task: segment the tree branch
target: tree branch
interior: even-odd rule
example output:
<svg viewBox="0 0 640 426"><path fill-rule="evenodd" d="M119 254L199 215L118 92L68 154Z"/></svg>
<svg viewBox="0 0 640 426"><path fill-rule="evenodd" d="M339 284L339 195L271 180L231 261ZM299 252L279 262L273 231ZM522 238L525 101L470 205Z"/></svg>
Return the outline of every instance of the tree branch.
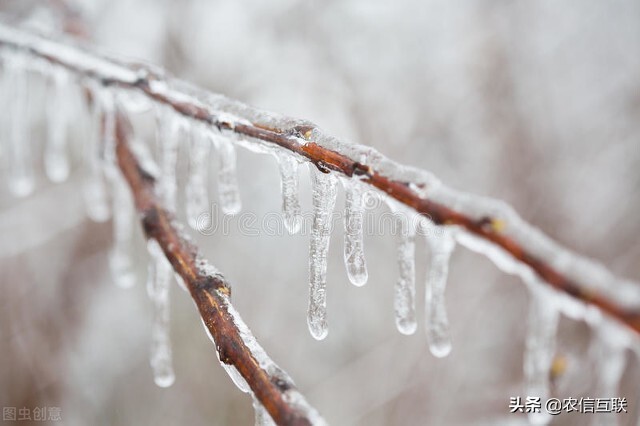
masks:
<svg viewBox="0 0 640 426"><path fill-rule="evenodd" d="M247 138L243 143L253 149L278 146L312 163L322 171L332 171L368 184L440 225L455 225L468 234L497 248L524 267L525 271L509 271L521 275L532 274L556 289L582 302L595 306L624 324L636 333L640 333L640 286L634 282L616 278L605 269L563 248L522 220L507 206L447 188L429 175L395 163L369 148L345 143L326 135L312 123L276 116L191 86L168 76L162 71L151 67L127 64L97 54L77 46L71 41L56 42L0 24L0 46L15 48L64 67L72 72L145 95L156 102L170 106L180 114ZM199 282L179 259L174 257L172 261L175 267L191 279ZM210 303L225 295L225 286L212 281L214 291Z"/></svg>
<svg viewBox="0 0 640 426"><path fill-rule="evenodd" d="M234 367L241 375L275 422L280 425L306 425L321 424L322 420L314 409L309 406L290 379L266 354L256 341L230 302L230 287L223 276L199 257L198 249L179 233L176 227L172 214L163 208L155 193L155 179L141 167L129 146L129 125L124 115L118 115L116 122L116 157L119 166L132 191L136 208L139 213L146 236L157 241L176 272L180 275L196 304L206 327L213 338L221 362Z"/></svg>

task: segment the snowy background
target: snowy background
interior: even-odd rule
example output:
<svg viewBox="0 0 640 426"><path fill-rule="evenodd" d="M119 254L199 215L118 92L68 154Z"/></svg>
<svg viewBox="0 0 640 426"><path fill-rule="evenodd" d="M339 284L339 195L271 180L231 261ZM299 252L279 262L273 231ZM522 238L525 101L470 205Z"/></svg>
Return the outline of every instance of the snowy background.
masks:
<svg viewBox="0 0 640 426"><path fill-rule="evenodd" d="M188 1L114 0L77 3L95 46L128 59L160 64L182 79L261 108L311 120L335 135L373 147L399 162L430 170L453 187L507 200L528 220L567 246L604 262L617 274L640 280L640 196L640 3L634 0L506 1L296 1ZM362 289L350 285L343 267L341 226L334 230L328 269L329 337L316 342L307 331L308 236L244 235L233 225L227 234L195 235L204 255L230 278L235 306L273 359L292 375L300 389L331 425L526 424L525 416L508 413L509 396L523 395L522 366L528 295L518 279L500 274L488 260L459 247L453 256L446 298L454 347L448 358L436 359L428 351L422 320L424 262L417 265L419 331L404 337L395 330L392 296L397 273L393 235L365 235L370 282ZM0 191L0 406L60 406L65 425L122 425L137 424L248 425L254 422L250 398L237 390L220 367L191 300L176 285L172 289L172 333L176 382L168 390L155 387L148 361L151 309L145 290L146 250L139 234L139 285L127 291L113 286L108 267L112 223L96 224L86 218L80 193L79 153L75 152L71 178L63 184L51 185L40 171L36 192L30 198L15 200L3 185ZM590 358L590 329L583 323L562 319L557 351L567 362L566 372L553 380L553 394L559 397L593 396L597 367ZM281 210L279 175L275 159L238 149L238 167L243 210L259 217ZM0 5L5 18L55 29L57 20L46 5L59 2L4 0ZM628 397L630 414L617 417L622 424L635 424L639 374L637 359L629 351L627 367L618 395ZM311 208L308 170L301 169L301 202L306 213ZM35 123L32 134L38 163L45 129ZM561 416L556 424L585 424L585 417ZM424 243L419 240L416 255L426 257ZM35 97L32 106L35 116L43 106ZM336 208L344 206L341 191Z"/></svg>

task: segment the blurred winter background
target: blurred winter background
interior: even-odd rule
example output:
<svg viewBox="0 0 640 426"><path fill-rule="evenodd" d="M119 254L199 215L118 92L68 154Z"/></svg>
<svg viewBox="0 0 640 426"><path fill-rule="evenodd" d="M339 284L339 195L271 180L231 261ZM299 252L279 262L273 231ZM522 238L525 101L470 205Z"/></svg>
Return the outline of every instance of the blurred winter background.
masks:
<svg viewBox="0 0 640 426"><path fill-rule="evenodd" d="M124 58L161 65L184 80L262 108L311 120L335 135L373 147L400 162L430 170L454 187L507 200L528 220L572 249L601 260L619 275L640 279L640 197L640 4L637 0L503 1L312 1L99 0L73 3L90 34L91 44ZM515 278L502 274L486 259L459 247L453 256L446 298L454 347L448 358L436 359L429 353L422 326L425 262L417 265L419 332L404 337L395 330L392 296L397 273L395 238L389 235L365 235L370 282L360 289L348 283L342 259L342 228L334 229L328 272L329 337L316 342L306 329L308 236L242 235L234 225L229 232L195 236L205 255L231 280L235 305L266 350L293 378L311 403L334 425L526 424L526 416L508 413L509 397L523 395L522 366L528 297L525 287ZM168 390L155 387L148 361L152 309L144 288L147 256L139 233L138 285L127 291L113 286L108 267L112 223L96 224L86 218L81 197L79 117L72 119L72 175L64 184L48 184L40 165L36 192L26 199L14 199L4 184L0 189L0 406L60 406L64 425L119 425L140 424L248 425L254 422L250 398L237 390L219 365L189 296L173 286L171 333L174 345L176 381ZM598 367L590 358L591 332L584 323L562 319L557 354L567 365L553 376L553 395L560 397L594 396ZM274 159L239 149L238 166L243 209L260 217L280 210L279 175ZM59 31L61 1L2 0L3 19ZM618 394L629 399L629 414L616 416L621 424L636 424L639 374L637 358L629 351L626 370ZM31 133L36 162L41 165L45 127L36 119ZM311 209L308 170L301 170L301 198L304 211ZM592 418L562 415L555 424L585 424ZM30 105L34 116L44 109L43 99ZM418 242L417 257L427 259L423 241ZM344 206L340 191L337 208Z"/></svg>

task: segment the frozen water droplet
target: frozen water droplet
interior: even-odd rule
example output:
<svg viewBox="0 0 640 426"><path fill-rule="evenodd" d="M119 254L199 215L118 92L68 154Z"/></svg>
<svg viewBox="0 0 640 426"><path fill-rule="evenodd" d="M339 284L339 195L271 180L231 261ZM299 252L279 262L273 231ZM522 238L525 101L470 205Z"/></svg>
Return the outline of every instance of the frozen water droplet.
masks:
<svg viewBox="0 0 640 426"><path fill-rule="evenodd" d="M321 172L314 165L310 165L312 185L313 221L310 240L310 296L308 310L308 326L313 337L318 340L324 339L328 333L326 313L326 287L327 257L332 227L332 219L337 193L337 180L335 176Z"/></svg>
<svg viewBox="0 0 640 426"><path fill-rule="evenodd" d="M399 236L398 253L398 263L399 275L394 290L394 302L395 318L397 329L403 334L410 335L415 332L417 327L415 309L415 226L406 215L395 215L396 227Z"/></svg>
<svg viewBox="0 0 640 426"><path fill-rule="evenodd" d="M47 141L44 153L44 163L47 176L52 182L63 182L68 178L69 172L69 164L67 150L67 127L69 118L71 118L70 104L68 96L68 75L62 68L54 68L51 83L49 87L49 103L46 107L47 127Z"/></svg>
<svg viewBox="0 0 640 426"><path fill-rule="evenodd" d="M236 151L232 142L228 139L219 135L214 135L214 141L219 157L218 186L218 194L221 211L225 214L232 215L239 213L241 209L241 203L237 179L236 168Z"/></svg>
<svg viewBox="0 0 640 426"><path fill-rule="evenodd" d="M165 257L162 249L155 240L148 240L148 250L151 256L149 268L149 274L147 284L147 292L153 304L154 312L151 341L151 354L150 363L153 371L155 384L162 387L171 386L175 379L172 363L172 353L170 341L169 322L169 289L173 272L171 265Z"/></svg>
<svg viewBox="0 0 640 426"><path fill-rule="evenodd" d="M601 322L595 325L595 332L591 342L590 354L597 379L593 391L593 396L597 398L615 398L620 397L620 382L625 366L626 359L625 349L630 342L625 332L620 333L620 325L608 318L602 318ZM591 422L592 425L619 425L618 418L620 414L606 415L603 413L599 416L595 415ZM635 335L631 340L635 340Z"/></svg>
<svg viewBox="0 0 640 426"><path fill-rule="evenodd" d="M113 246L110 256L110 264L111 270L115 283L119 286L125 288L129 288L135 283L136 279L133 260L134 256L133 235L136 218L133 204L127 183L122 176L118 174L113 180L113 229L114 239Z"/></svg>
<svg viewBox="0 0 640 426"><path fill-rule="evenodd" d="M26 58L21 54L12 54L4 56L5 76L4 80L6 93L8 92L7 101L11 103L9 110L10 118L7 122L9 136L7 145L8 157L8 175L7 180L9 189L16 197L24 197L30 195L33 191L35 186L34 179L34 168L30 143L30 135L29 84L28 80L29 76L26 67Z"/></svg>
<svg viewBox="0 0 640 426"><path fill-rule="evenodd" d="M208 226L208 224L201 223L199 219L208 210L209 202L207 183L208 169L208 161L210 150L210 142L208 137L204 134L204 130L198 129L191 134L189 158L189 175L186 190L186 212L189 224L193 229L198 230Z"/></svg>
<svg viewBox="0 0 640 426"><path fill-rule="evenodd" d="M549 376L552 362L555 351L555 342L559 318L559 311L553 300L553 296L544 284L533 278L527 282L530 292L529 316L524 358L525 392L526 396L540 397L542 401L546 401L550 395L549 385ZM540 413L529 413L529 421L534 424L546 424L550 422L552 417L544 411Z"/></svg>
<svg viewBox="0 0 640 426"><path fill-rule="evenodd" d="M437 357L443 357L449 354L452 347L449 329L449 325L445 303L445 292L448 274L450 257L455 246L455 242L450 232L442 227L434 233L430 228L426 238L431 253L429 268L427 275L425 298L426 317L426 331L430 352Z"/></svg>
<svg viewBox="0 0 640 426"><path fill-rule="evenodd" d="M345 229L344 246L344 259L349 279L354 285L359 286L366 284L368 275L363 247L363 220L364 212L362 187L359 182L343 179L343 183L345 190L345 216L344 225Z"/></svg>
<svg viewBox="0 0 640 426"><path fill-rule="evenodd" d="M282 204L282 209L284 217L284 224L289 233L294 234L300 231L302 220L301 212L298 195L298 162L292 155L283 153L279 151L275 151L275 155L278 162L281 179L281 190L283 199Z"/></svg>

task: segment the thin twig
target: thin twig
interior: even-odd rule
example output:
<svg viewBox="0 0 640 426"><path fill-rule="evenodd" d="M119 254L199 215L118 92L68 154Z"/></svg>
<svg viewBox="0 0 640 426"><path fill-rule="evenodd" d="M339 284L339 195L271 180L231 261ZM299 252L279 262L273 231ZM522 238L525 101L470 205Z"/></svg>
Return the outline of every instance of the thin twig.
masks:
<svg viewBox="0 0 640 426"><path fill-rule="evenodd" d="M272 362L257 344L230 302L230 287L224 277L200 259L197 248L180 234L170 213L162 207L155 190L155 179L142 168L129 146L129 126L125 117L120 114L116 121L116 155L119 166L132 191L136 208L139 213L146 236L157 241L176 272L180 275L196 304L201 316L215 342L220 361L236 368L276 423L280 425L309 425L321 423L320 417L306 402L289 377Z"/></svg>
<svg viewBox="0 0 640 426"><path fill-rule="evenodd" d="M62 66L75 73L100 80L104 85L113 85L137 91L160 103L170 106L180 114L250 138L249 143L267 143L279 146L303 157L323 171L334 171L349 177L354 177L380 190L401 203L430 218L435 224L456 225L484 240L494 244L531 269L541 279L553 287L581 301L595 306L623 323L635 332L640 334L640 308L635 300L637 289L634 282L623 289L621 284L607 294L602 287L594 286L591 278L577 279L571 276L566 267L554 264L548 259L536 254L533 241L519 241L503 232L500 219L489 215L477 218L443 202L438 202L418 191L421 183L398 180L366 164L360 163L347 155L327 148L317 141L309 140L317 129L310 123L283 128L278 128L241 118L241 114L236 114L239 106L253 113L257 112L238 103L229 102L229 111L218 105L210 105L203 99L212 96L206 91L190 87L180 88L181 82L172 79L155 69L125 64L88 51L69 43L53 42L39 36L22 32L13 28L0 25L0 45L14 47ZM635 296L626 301L629 290Z"/></svg>

